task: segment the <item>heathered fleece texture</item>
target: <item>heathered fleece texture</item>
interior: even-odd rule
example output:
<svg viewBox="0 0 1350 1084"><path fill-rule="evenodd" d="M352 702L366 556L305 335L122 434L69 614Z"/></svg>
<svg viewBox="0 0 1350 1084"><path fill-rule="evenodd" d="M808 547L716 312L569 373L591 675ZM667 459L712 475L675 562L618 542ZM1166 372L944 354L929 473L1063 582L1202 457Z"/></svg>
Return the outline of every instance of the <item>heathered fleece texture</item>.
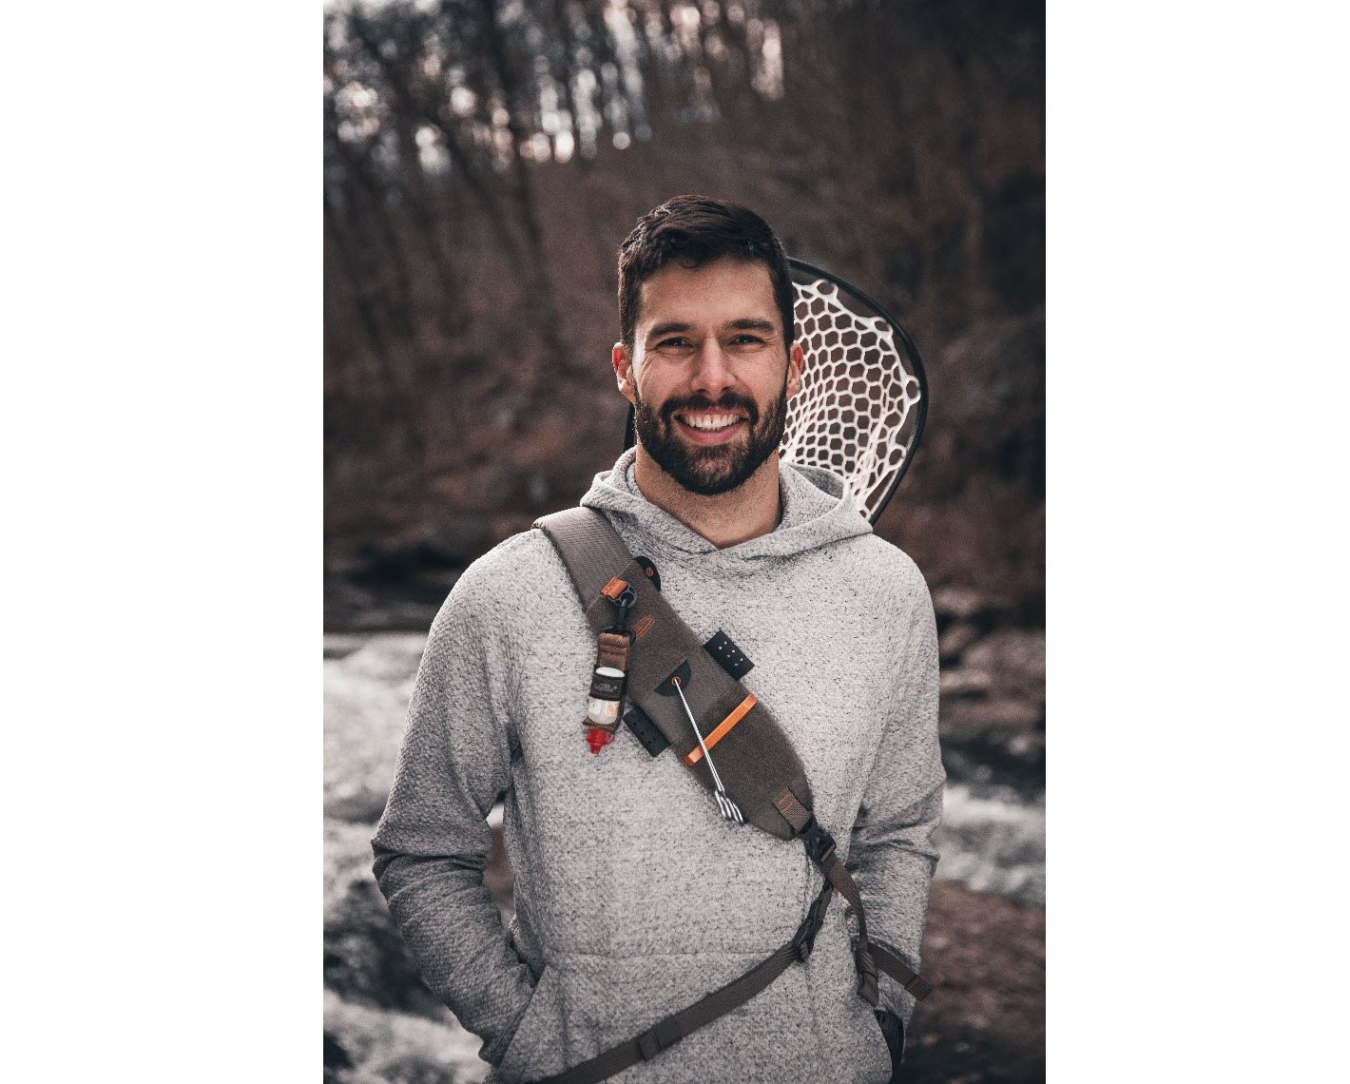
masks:
<svg viewBox="0 0 1350 1084"><path fill-rule="evenodd" d="M502 1081L533 1080L576 1064L636 1034L749 969L790 938L822 884L800 845L722 820L711 798L669 751L653 759L625 727L598 757L586 751L582 722L596 645L560 559L541 531L512 536L465 571L433 624L414 693L394 787L374 838L376 877L429 985L483 1042L481 1053ZM604 511L632 551L656 562L668 601L702 640L723 629L756 665L742 680L771 710L806 764L819 821L833 833L863 894L871 936L917 966L936 854L932 847L944 781L937 741L937 660L934 615L926 585L910 558L873 534L841 479L824 471L782 467L783 522L769 534L721 551L646 500L633 482L631 450L597 479L581 503ZM843 904L836 900L811 956L741 1008L612 1079L622 1082L884 1082L890 1074L888 1051L872 1010L858 995ZM516 922L505 932L481 879L492 837L484 819L499 796L504 802L504 835L515 877ZM913 999L882 975L882 1002L908 1021Z"/></svg>

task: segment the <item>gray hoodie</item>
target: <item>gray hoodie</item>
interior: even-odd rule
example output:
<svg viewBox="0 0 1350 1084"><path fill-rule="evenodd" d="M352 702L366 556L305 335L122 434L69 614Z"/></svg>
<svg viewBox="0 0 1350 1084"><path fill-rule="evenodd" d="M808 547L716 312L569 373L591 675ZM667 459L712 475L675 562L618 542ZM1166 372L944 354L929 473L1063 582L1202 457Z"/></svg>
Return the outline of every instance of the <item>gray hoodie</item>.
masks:
<svg viewBox="0 0 1350 1084"><path fill-rule="evenodd" d="M465 570L433 624L418 677L393 789L374 838L376 878L429 986L484 1043L480 1052L502 1081L532 1080L561 1071L628 1039L747 971L791 938L822 883L801 845L722 820L710 795L669 753L653 759L625 727L597 757L587 751L582 724L596 644L561 560L541 531L510 538ZM721 550L646 500L633 482L631 449L596 479L581 504L604 511L631 551L656 563L665 597L701 640L723 629L755 664L742 683L768 707L801 756L813 791L817 818L833 834L864 897L870 936L918 967L944 779L937 737L937 656L933 609L923 577L907 555L873 534L842 480L826 471L782 466L783 522L770 534ZM618 1082L885 1082L891 1073L888 1051L872 1010L859 996L843 902L835 900L812 954L745 1005L613 1079ZM515 877L516 921L505 931L481 879L492 838L484 819L497 799L504 801L504 836ZM914 1000L882 974L881 1003L908 1021Z"/></svg>

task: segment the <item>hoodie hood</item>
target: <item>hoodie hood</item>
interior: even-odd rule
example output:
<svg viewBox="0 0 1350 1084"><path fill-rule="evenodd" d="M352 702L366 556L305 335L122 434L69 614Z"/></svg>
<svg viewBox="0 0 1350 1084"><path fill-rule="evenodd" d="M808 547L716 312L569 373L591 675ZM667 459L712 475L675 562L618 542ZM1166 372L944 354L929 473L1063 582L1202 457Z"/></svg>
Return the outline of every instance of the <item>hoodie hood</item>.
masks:
<svg viewBox="0 0 1350 1084"><path fill-rule="evenodd" d="M668 513L651 503L638 488L634 475L636 448L626 449L610 470L597 474L580 504L606 512L615 528L630 544L634 535L653 537L670 549L714 558L719 563L792 556L873 531L863 516L849 486L841 476L822 468L797 466L780 460L780 489L784 513L778 526L767 534L721 550Z"/></svg>

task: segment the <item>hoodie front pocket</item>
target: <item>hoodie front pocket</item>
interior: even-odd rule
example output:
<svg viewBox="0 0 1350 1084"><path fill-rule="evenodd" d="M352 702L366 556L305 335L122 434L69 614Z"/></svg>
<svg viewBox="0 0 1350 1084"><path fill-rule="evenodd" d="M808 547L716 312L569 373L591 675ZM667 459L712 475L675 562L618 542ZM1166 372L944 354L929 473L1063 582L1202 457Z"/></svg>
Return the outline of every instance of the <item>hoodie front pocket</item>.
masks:
<svg viewBox="0 0 1350 1084"><path fill-rule="evenodd" d="M556 957L545 973L498 1070L503 1081L534 1081L571 1067L644 1032L660 1019L682 1009L761 962L763 954L690 953L619 957L579 954ZM614 1078L615 1084L668 1084L673 1081L718 1084L772 1079L775 1084L815 1084L831 1078L819 1056L803 969L793 966L754 998L646 1061L636 1064Z"/></svg>
<svg viewBox="0 0 1350 1084"><path fill-rule="evenodd" d="M503 1081L518 1082L547 1076L564 1069L563 1028L565 1013L556 969L545 964L530 999L498 1067L498 1077Z"/></svg>

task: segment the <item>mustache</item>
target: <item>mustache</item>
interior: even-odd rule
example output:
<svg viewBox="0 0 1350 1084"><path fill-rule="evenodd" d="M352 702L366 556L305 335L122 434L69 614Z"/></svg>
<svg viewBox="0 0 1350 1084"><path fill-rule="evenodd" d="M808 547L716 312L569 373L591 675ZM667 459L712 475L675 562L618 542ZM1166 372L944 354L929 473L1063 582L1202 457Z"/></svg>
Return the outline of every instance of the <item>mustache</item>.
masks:
<svg viewBox="0 0 1350 1084"><path fill-rule="evenodd" d="M759 421L759 412L754 401L749 397L728 393L715 401L705 395L695 395L676 400L668 400L662 407L660 413L663 420L668 423L673 420L673 414L683 411L702 410L710 411L719 410L744 412L752 426Z"/></svg>

